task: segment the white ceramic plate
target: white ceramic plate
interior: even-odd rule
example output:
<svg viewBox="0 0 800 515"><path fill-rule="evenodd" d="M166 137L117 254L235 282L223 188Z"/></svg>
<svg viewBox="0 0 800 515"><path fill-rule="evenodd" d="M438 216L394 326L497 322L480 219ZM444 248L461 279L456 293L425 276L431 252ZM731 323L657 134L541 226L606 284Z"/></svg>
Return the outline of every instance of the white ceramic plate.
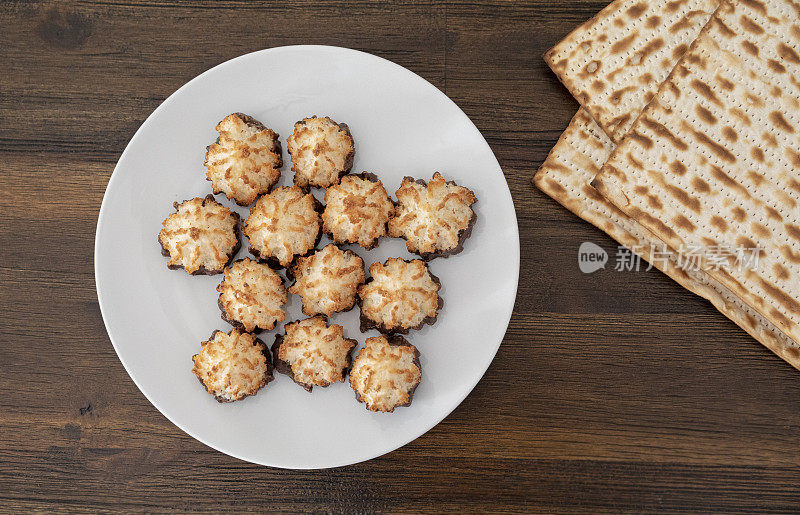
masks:
<svg viewBox="0 0 800 515"><path fill-rule="evenodd" d="M269 466L300 469L333 467L360 462L396 449L425 433L451 412L475 386L491 362L504 336L514 303L519 273L519 243L516 217L509 190L496 158L476 127L448 97L419 76L387 60L353 50L320 46L289 46L255 52L221 64L195 78L164 101L142 125L124 151L109 182L99 215L95 251L96 286L104 321L115 350L132 379L154 406L185 432L213 448L240 459ZM236 403L218 404L193 376L191 358L215 329L231 329L220 317L215 288L222 276L190 276L182 270L169 271L156 239L163 219L173 210L171 203L211 193L203 165L205 147L216 139L215 124L231 111L248 113L281 135L285 163L281 184L292 183L285 141L296 121L309 115L327 115L350 126L357 147L353 172L376 172L392 195L405 175L429 180L434 170L474 191L478 197L476 226L461 255L431 261L431 271L441 279L444 305L435 324L407 336L421 352L423 378L411 405L389 414L371 413L356 401L348 383L315 389L311 395L281 374L256 395ZM400 239L384 238L372 252L350 245L368 264L392 256L411 257ZM343 324L346 336L363 340L378 333L359 333L357 309L331 317L333 323ZM301 318L299 299L290 295L286 322ZM219 196L218 200L246 217L248 211ZM268 347L281 327L260 336ZM238 257L248 255L246 238Z"/></svg>

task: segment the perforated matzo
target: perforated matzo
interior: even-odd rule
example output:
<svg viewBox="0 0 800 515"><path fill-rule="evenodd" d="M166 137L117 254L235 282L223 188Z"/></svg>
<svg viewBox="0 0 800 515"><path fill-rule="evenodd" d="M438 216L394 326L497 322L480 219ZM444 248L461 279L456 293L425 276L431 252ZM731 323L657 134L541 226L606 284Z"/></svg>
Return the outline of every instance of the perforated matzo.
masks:
<svg viewBox="0 0 800 515"><path fill-rule="evenodd" d="M793 341L735 296L726 288L700 271L685 271L677 266L675 258L652 260L651 246L661 252L669 252L668 248L652 233L622 212L600 195L589 183L613 150L614 144L584 109L580 109L564 132L535 177L535 182L538 187L574 213L606 232L620 243L638 251L642 258L652 263L671 278L689 290L707 299L721 312L760 342L796 368L800 369L800 347Z"/></svg>
<svg viewBox="0 0 800 515"><path fill-rule="evenodd" d="M674 248L729 246L762 248L757 270L742 267L710 268L707 272L797 342L800 335L800 138L800 6L788 0L743 0L723 4L617 148L595 182L600 192L621 209Z"/></svg>
<svg viewBox="0 0 800 515"><path fill-rule="evenodd" d="M545 54L545 59L559 78L582 105L614 141L619 141L641 110L652 97L717 7L719 0L618 0L613 2L593 18L576 29Z"/></svg>

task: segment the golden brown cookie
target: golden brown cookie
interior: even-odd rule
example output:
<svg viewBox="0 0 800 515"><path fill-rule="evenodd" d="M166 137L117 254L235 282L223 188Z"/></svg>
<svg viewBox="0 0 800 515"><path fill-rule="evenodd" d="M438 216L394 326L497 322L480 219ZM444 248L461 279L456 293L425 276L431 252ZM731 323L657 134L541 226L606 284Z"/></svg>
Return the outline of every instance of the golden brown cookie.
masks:
<svg viewBox="0 0 800 515"><path fill-rule="evenodd" d="M352 167L355 153L354 141L347 125L343 123L338 123L327 117L320 117L313 116L296 122L294 126L294 133L287 138L287 147L293 166L295 184L305 189L311 186L326 188L339 182L340 177L349 172Z"/></svg>
<svg viewBox="0 0 800 515"><path fill-rule="evenodd" d="M334 324L329 326L324 316L316 316L289 324L284 325L285 334L276 336L272 349L275 368L278 372L288 375L298 384L311 393L313 386L325 387L336 382L344 382L346 374L352 363L351 351L357 344L357 340L344 338L342 326Z"/></svg>
<svg viewBox="0 0 800 515"><path fill-rule="evenodd" d="M302 299L303 313L310 317L319 314L329 316L336 312L349 310L355 305L357 289L365 280L364 264L362 259L350 250L342 250L334 244L330 244L306 257L299 257L290 272L297 281L289 288L289 292L299 295Z"/></svg>
<svg viewBox="0 0 800 515"><path fill-rule="evenodd" d="M244 231L249 241L251 254L278 267L288 267L297 256L304 255L314 249L321 236L321 223L319 213L322 207L312 194L306 193L297 186L281 187L259 198L254 206L250 208L250 216L246 219Z"/></svg>
<svg viewBox="0 0 800 515"><path fill-rule="evenodd" d="M385 334L397 333L406 334L412 329L419 329L426 324L433 324L443 303L438 293L440 286L440 280L430 272L426 263L418 259L409 261L398 258L390 258L383 264L375 262L369 268L370 278L358 288L359 302L361 306L361 331L374 328Z"/></svg>
<svg viewBox="0 0 800 515"><path fill-rule="evenodd" d="M253 203L259 195L267 193L279 180L283 163L278 135L250 116L240 113L233 113L224 118L216 127L219 134L217 141L208 147L205 159L207 179L212 182L212 187L215 194L222 193L240 205L247 206Z"/></svg>
<svg viewBox="0 0 800 515"><path fill-rule="evenodd" d="M416 253L426 260L452 255L462 251L464 242L470 235L477 217L471 206L477 199L472 191L453 182L446 182L437 171L429 183L406 176L396 192L397 202L394 216L388 223L389 236L405 238L409 252Z"/></svg>
<svg viewBox="0 0 800 515"><path fill-rule="evenodd" d="M329 234L332 240L339 244L356 243L367 249L375 248L379 238L387 234L387 222L394 213L394 205L384 187L376 175L364 172L360 174L343 176L339 184L327 188L325 195L325 208L322 216L324 233Z"/></svg>
<svg viewBox="0 0 800 515"><path fill-rule="evenodd" d="M222 272L224 268L232 259L240 247L239 226L240 220L239 215L215 201L212 195L202 198L198 198L174 203L176 212L168 216L162 223L163 227L159 233L158 240L162 248L162 254L169 257L167 266L171 269L184 268L190 275L214 275Z"/></svg>
<svg viewBox="0 0 800 515"><path fill-rule="evenodd" d="M219 293L218 304L222 312L222 318L232 325L248 332L259 332L263 330L272 330L277 323L285 319L283 307L287 300L287 292L281 277L266 264L246 258L234 262L225 268L223 281L216 287Z"/></svg>
<svg viewBox="0 0 800 515"><path fill-rule="evenodd" d="M201 351L192 358L194 364L193 371L205 388L219 402L230 402L239 400L254 394L273 379L272 367L270 355L264 343L253 335L235 328L229 333L215 330L209 340L201 343Z"/></svg>
<svg viewBox="0 0 800 515"><path fill-rule="evenodd" d="M393 412L395 408L410 405L413 399L413 395L422 377L418 350L401 336L397 335L389 337L382 335L378 337L367 338L364 348L359 351L350 373L350 384L356 395L357 401L365 403L368 410L378 412Z"/></svg>

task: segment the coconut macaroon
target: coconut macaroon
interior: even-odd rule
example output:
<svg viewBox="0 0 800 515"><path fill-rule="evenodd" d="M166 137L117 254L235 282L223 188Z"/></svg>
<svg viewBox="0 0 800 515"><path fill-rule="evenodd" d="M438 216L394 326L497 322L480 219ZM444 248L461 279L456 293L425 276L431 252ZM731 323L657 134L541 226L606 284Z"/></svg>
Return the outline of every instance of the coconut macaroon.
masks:
<svg viewBox="0 0 800 515"><path fill-rule="evenodd" d="M396 333L407 334L410 329L419 329L426 324L433 324L444 302L438 294L440 287L440 280L430 272L426 263L418 259L409 261L398 258L390 258L384 263L373 263L369 268L371 277L357 289L361 307L361 331L374 328L385 334Z"/></svg>
<svg viewBox="0 0 800 515"><path fill-rule="evenodd" d="M216 127L219 136L216 142L208 147L205 160L207 180L211 181L214 193L223 193L238 204L244 206L250 205L256 200L257 196L268 192L280 178L283 163L280 143L277 134L250 116L240 113L233 113L224 118Z"/></svg>
<svg viewBox="0 0 800 515"><path fill-rule="evenodd" d="M316 316L289 324L284 325L285 335L277 335L272 350L275 369L279 372L288 375L299 385L311 393L313 386L326 387L333 383L343 382L352 362L351 350L357 345L357 340L344 338L342 326L336 324L328 326L324 316Z"/></svg>
<svg viewBox="0 0 800 515"><path fill-rule="evenodd" d="M214 275L222 272L224 268L232 259L240 247L239 228L239 215L214 200L213 196L209 195L204 198L196 198L173 204L176 212L168 216L162 223L163 228L159 231L158 240L162 248L162 254L169 257L167 265L170 269L184 268L191 275Z"/></svg>
<svg viewBox="0 0 800 515"><path fill-rule="evenodd" d="M453 182L446 182L437 171L429 183L409 177L405 177L396 193L397 200L395 215L388 223L389 236L405 238L408 252L416 253L426 260L452 255L462 251L464 241L469 237L477 217L471 206L477 199L472 191Z"/></svg>
<svg viewBox="0 0 800 515"><path fill-rule="evenodd" d="M368 410L378 412L393 412L395 408L410 405L412 401L414 392L421 380L421 368L418 350L400 335L390 337L382 336L367 338L364 347L359 351L350 373L350 384L359 402L365 403Z"/></svg>
<svg viewBox="0 0 800 515"><path fill-rule="evenodd" d="M295 122L293 134L287 138L287 147L293 166L295 184L305 189L311 186L326 188L339 182L340 177L349 172L352 167L355 153L354 141L347 125L343 123L338 123L327 117L312 117Z"/></svg>
<svg viewBox="0 0 800 515"><path fill-rule="evenodd" d="M308 316L320 314L328 316L334 313L351 309L356 303L357 288L365 281L364 261L350 250L342 250L334 244L330 244L310 256L298 258L295 264L290 270L291 275L296 278L296 282L289 288L289 292L299 295L302 301L302 312Z"/></svg>
<svg viewBox="0 0 800 515"><path fill-rule="evenodd" d="M285 320L283 305L287 302L287 292L281 277L267 265L250 259L246 258L236 261L224 269L224 278L217 288L219 293L218 304L222 312L222 318L232 325L248 332L257 332L274 329L276 323Z"/></svg>
<svg viewBox="0 0 800 515"><path fill-rule="evenodd" d="M283 267L289 266L296 256L303 255L314 249L321 236L321 225L319 213L322 209L320 204L311 193L306 193L297 186L281 187L259 198L255 205L250 208L250 214L245 223L244 233L248 237L251 254L276 266Z"/></svg>
<svg viewBox="0 0 800 515"><path fill-rule="evenodd" d="M356 175L346 175L341 178L341 182L328 188L325 193L325 208L322 216L324 233L329 234L332 240L339 244L356 243L368 250L376 246L379 238L387 234L387 223L394 213L394 205L380 180L373 174L364 172Z"/></svg>
<svg viewBox="0 0 800 515"><path fill-rule="evenodd" d="M194 364L193 371L205 388L218 402L230 402L239 400L254 394L273 379L272 365L269 353L264 343L253 335L235 328L229 333L214 331L209 340L201 343L201 351L192 358Z"/></svg>

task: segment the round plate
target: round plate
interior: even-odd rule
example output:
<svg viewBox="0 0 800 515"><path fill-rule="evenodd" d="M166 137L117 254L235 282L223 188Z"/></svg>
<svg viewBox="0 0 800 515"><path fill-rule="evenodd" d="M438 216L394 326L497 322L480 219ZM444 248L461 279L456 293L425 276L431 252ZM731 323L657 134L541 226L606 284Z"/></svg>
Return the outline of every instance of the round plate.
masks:
<svg viewBox="0 0 800 515"><path fill-rule="evenodd" d="M321 46L289 46L250 53L217 66L187 83L159 106L140 127L121 156L108 185L99 215L95 247L95 269L98 298L108 334L127 372L149 401L177 426L196 439L231 456L263 465L299 469L332 467L360 462L396 449L425 433L451 412L475 386L491 362L504 335L514 305L519 271L519 243L516 217L508 186L490 147L470 120L448 97L419 76L387 60L354 50ZM429 180L435 170L476 192L478 220L462 254L430 262L431 271L441 279L444 304L436 323L406 337L420 350L423 377L411 404L389 414L368 412L345 382L307 392L281 373L256 395L234 403L218 404L193 375L191 358L215 329L231 330L220 318L215 289L222 276L190 276L184 270L169 271L156 238L162 222L173 210L172 203L211 193L203 164L206 146L216 140L215 124L231 112L246 112L281 135L285 162L281 184L291 184L292 175L285 142L296 121L315 114L349 124L357 148L353 172L376 172L392 196L404 175ZM368 264L394 256L412 258L401 239L384 238L371 252L349 245ZM342 325L346 336L362 341L377 332L359 333L357 309L332 316L331 321ZM290 295L286 322L302 318L299 298ZM246 217L249 211L218 195L218 200ZM260 337L270 347L282 324L275 331L262 333ZM248 255L246 237L238 257Z"/></svg>

